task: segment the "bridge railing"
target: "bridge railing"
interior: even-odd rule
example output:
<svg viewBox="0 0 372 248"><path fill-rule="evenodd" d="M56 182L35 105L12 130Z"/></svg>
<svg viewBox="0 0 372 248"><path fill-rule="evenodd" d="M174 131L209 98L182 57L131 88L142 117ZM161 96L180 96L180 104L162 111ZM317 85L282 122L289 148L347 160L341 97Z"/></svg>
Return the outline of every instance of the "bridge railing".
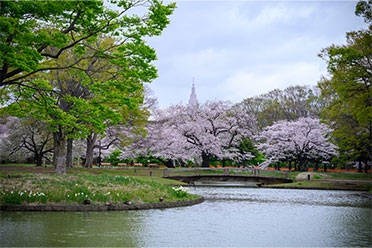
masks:
<svg viewBox="0 0 372 248"><path fill-rule="evenodd" d="M179 175L177 176L184 175L195 176L203 174L221 174L225 175L236 174L242 174L254 176L261 176L265 177L267 175L268 177L271 176L266 174L268 174L272 173L273 174L279 175L279 177L285 178L289 178L289 173L286 171L270 171L262 170L255 168L251 167L241 168L206 168L197 167L193 168L173 169L168 168L163 170L163 176L166 177L174 176Z"/></svg>

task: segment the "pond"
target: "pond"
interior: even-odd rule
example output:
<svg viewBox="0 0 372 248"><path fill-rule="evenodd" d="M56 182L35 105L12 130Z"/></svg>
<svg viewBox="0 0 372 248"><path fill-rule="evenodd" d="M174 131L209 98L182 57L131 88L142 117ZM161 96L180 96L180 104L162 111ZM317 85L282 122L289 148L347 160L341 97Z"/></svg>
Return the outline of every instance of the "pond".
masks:
<svg viewBox="0 0 372 248"><path fill-rule="evenodd" d="M372 202L370 198L361 196L359 192L315 190L295 190L240 187L192 187L190 191L205 197L205 202L194 206L159 210L147 210L123 212L78 212L74 213L54 212L1 212L0 241L1 246L105 246L146 247L155 246L159 247L200 246L207 247L246 246L290 246L294 247L313 246L321 247L328 246L354 246L365 247L372 246Z"/></svg>

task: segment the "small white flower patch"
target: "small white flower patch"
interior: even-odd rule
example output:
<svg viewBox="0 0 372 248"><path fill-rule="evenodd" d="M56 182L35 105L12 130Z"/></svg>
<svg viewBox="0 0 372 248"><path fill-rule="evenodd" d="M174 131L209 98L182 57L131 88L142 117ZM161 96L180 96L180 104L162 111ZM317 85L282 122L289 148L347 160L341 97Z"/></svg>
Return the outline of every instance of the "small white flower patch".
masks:
<svg viewBox="0 0 372 248"><path fill-rule="evenodd" d="M187 195L189 190L189 188L184 187L180 186L178 187L172 187L172 188L175 192L178 197L183 197Z"/></svg>

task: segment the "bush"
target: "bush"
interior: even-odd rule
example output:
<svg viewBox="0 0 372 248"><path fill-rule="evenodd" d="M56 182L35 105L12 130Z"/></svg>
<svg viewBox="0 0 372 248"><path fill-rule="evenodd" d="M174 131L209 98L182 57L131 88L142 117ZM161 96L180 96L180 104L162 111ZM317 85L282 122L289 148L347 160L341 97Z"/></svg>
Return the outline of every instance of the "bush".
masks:
<svg viewBox="0 0 372 248"><path fill-rule="evenodd" d="M122 151L116 150L114 151L110 154L109 158L105 159L105 160L109 162L114 166L116 166L120 161L119 156L120 158L121 152Z"/></svg>

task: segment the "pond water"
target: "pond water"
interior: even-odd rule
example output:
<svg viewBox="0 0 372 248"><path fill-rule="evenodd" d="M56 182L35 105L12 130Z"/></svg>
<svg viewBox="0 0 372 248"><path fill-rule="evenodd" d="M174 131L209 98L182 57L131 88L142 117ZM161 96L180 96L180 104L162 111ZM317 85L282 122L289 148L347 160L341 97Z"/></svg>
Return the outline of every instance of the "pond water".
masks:
<svg viewBox="0 0 372 248"><path fill-rule="evenodd" d="M237 246L294 247L315 246L319 247L350 246L368 247L372 245L372 202L370 198L363 197L358 192L315 190L295 190L237 187L197 187L189 189L194 193L204 196L205 202L194 206L159 210L150 210L122 212L78 212L74 213L52 212L2 212L0 216L0 246L88 246L155 247L203 246L216 247Z"/></svg>

